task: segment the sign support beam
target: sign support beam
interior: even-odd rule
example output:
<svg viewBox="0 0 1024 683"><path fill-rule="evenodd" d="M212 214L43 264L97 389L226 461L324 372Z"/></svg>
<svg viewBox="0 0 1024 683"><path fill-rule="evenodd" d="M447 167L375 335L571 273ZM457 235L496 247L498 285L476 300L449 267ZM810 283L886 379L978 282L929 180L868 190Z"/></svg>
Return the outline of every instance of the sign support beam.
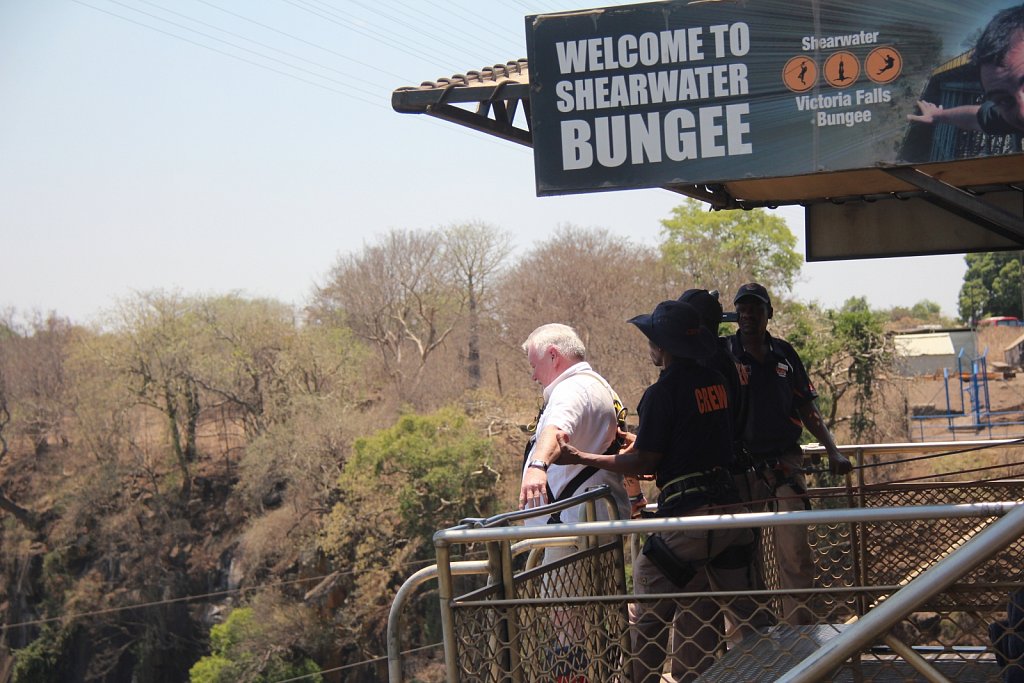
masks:
<svg viewBox="0 0 1024 683"><path fill-rule="evenodd" d="M971 193L949 184L916 168L904 167L883 169L889 174L924 191L922 198L984 228L1024 246L1024 218L987 203Z"/></svg>

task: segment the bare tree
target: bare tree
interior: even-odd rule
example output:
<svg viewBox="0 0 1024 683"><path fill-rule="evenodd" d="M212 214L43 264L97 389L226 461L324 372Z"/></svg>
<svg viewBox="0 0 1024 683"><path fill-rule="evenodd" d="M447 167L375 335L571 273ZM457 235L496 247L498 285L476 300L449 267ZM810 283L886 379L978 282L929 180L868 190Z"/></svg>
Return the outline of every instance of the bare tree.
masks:
<svg viewBox="0 0 1024 683"><path fill-rule="evenodd" d="M467 349L467 371L470 389L479 387L481 379L480 354L480 334L481 316L491 303L491 284L511 252L511 240L509 235L481 222L471 222L449 226L444 230L445 244L445 259L452 271L455 283L460 287L465 306L468 330Z"/></svg>
<svg viewBox="0 0 1024 683"><path fill-rule="evenodd" d="M12 414L11 428L14 432L30 441L38 456L53 442L64 443L63 422L68 411L65 360L74 329L67 320L51 313L45 317L37 312L23 322L16 322L13 310L7 314L0 337L0 351L5 367L7 388Z"/></svg>
<svg viewBox="0 0 1024 683"><path fill-rule="evenodd" d="M7 436L5 432L11 422L11 415L8 405L5 374L1 363L0 366L0 466L4 463L9 451ZM8 496L2 483L0 483L0 508L14 516L18 521L27 527L34 530L38 529L38 517L34 512L18 504Z"/></svg>
<svg viewBox="0 0 1024 683"><path fill-rule="evenodd" d="M365 248L361 253L342 257L332 269L325 285L317 290L311 312L314 318L346 324L358 335L378 350L383 367L395 386L398 397L404 399L413 394L420 382L428 359L443 343L459 320L464 304L453 285L451 268L444 261L444 235L436 231L393 230L375 244Z"/></svg>
<svg viewBox="0 0 1024 683"><path fill-rule="evenodd" d="M650 367L642 337L625 321L636 314L649 311L668 296L663 269L654 250L636 245L605 230L562 226L551 239L535 247L511 269L503 281L501 299L508 362L525 372L526 368L519 345L534 328L544 323L559 322L571 325L577 330L588 349L588 356L597 369L609 379L627 401L637 400L640 389L649 383Z"/></svg>
<svg viewBox="0 0 1024 683"><path fill-rule="evenodd" d="M242 420L247 435L252 437L265 431L272 422L286 418L290 400L287 361L289 350L298 333L292 309L284 304L268 300L246 300L234 295L204 299L197 304L202 350L196 364L201 369L196 380L202 388Z"/></svg>
<svg viewBox="0 0 1024 683"><path fill-rule="evenodd" d="M180 501L187 502L191 492L191 463L195 461L197 453L196 438L201 405L198 367L194 342L198 325L197 302L174 295L155 292L140 295L135 301L125 303L121 308L120 348L108 359L122 374L137 403L158 410L164 417L172 454L181 474Z"/></svg>

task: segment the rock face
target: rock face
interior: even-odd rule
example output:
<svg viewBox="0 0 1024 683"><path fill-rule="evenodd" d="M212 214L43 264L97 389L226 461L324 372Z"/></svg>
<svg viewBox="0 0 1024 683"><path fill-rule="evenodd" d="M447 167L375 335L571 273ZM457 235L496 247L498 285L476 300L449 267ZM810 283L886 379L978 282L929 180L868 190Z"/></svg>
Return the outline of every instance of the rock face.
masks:
<svg viewBox="0 0 1024 683"><path fill-rule="evenodd" d="M33 449L9 452L0 471L0 483L20 501L33 501L25 508L38 524L8 523L0 536L3 560L0 564L0 616L7 627L0 636L0 680L9 680L15 669L14 650L22 650L18 669L21 680L57 680L73 683L88 680L146 680L158 683L188 680L188 668L203 654L205 635L231 602L222 594L194 601L181 600L187 596L215 593L243 584L243 565L231 561L246 520L229 501L238 477L211 467L224 459L197 463L196 469L210 470L193 478L189 500L178 500L176 486L169 492L142 477L124 476L125 468L97 468L70 444L50 445L41 455ZM62 620L47 621L58 614Z"/></svg>

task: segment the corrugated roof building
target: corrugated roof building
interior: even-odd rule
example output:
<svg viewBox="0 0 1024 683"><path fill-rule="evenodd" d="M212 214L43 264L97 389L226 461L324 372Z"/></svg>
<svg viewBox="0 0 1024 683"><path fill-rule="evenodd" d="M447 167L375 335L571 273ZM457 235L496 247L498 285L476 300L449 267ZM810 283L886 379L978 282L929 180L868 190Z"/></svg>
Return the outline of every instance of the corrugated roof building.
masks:
<svg viewBox="0 0 1024 683"><path fill-rule="evenodd" d="M961 353L965 364L977 356L975 334L971 329L939 330L920 333L896 334L893 338L898 367L901 374L908 376L939 373L946 368L956 371L957 365L957 358ZM968 373L971 367L967 365L962 369Z"/></svg>

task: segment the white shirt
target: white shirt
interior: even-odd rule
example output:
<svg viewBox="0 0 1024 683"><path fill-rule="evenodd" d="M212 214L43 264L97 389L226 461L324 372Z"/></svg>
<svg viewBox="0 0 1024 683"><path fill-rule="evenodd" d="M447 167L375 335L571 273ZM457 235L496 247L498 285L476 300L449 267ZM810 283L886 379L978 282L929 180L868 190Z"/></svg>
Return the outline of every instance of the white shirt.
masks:
<svg viewBox="0 0 1024 683"><path fill-rule="evenodd" d="M611 386L586 362L579 362L567 369L544 389L545 408L536 427L536 435L541 434L545 428L553 426L567 433L571 444L583 452L604 453L614 439L617 423ZM621 520L630 518L630 509L621 474L598 470L577 488L573 495L602 484L609 484L617 501ZM555 497L559 496L564 488L585 466L553 464L547 471L548 485ZM561 520L566 523L578 522L583 513L582 506L577 506L561 512ZM547 516L526 520L526 524L542 524L547 522ZM607 519L603 504L597 504L598 519ZM527 461L533 458L532 448Z"/></svg>

